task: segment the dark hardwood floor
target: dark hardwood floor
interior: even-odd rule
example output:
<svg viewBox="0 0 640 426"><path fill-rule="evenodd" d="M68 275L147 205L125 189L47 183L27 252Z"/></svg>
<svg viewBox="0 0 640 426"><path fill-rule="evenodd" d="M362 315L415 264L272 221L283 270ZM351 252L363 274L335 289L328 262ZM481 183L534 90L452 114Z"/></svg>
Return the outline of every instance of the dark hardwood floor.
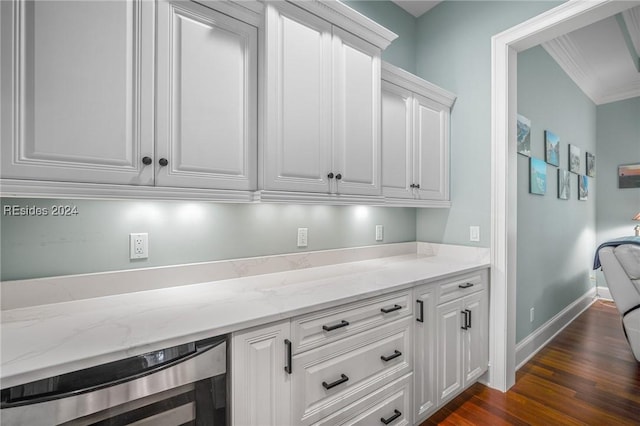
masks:
<svg viewBox="0 0 640 426"><path fill-rule="evenodd" d="M477 383L426 420L420 426L441 425L576 425L640 425L640 365L633 356L622 332L620 316L612 302L597 301L516 373L516 383L506 394Z"/></svg>

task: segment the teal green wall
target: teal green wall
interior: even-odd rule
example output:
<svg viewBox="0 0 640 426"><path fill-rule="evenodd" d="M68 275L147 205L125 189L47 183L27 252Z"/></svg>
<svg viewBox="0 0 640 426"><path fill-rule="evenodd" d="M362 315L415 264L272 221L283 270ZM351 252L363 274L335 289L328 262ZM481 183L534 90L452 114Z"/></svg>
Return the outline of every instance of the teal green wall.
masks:
<svg viewBox="0 0 640 426"><path fill-rule="evenodd" d="M1 207L16 205L23 207L33 206L50 209L51 205L71 205L77 207L78 215L68 217L38 216L8 216L3 214L0 218L2 280L10 280L149 267L275 254L380 244L375 242L375 225L384 225L384 243L415 241L415 208L354 207L259 204L220 204L201 202L105 201L26 199L4 198ZM149 234L149 259L129 261L129 233L145 232ZM308 247L302 250L296 246L298 227L308 227Z"/></svg>
<svg viewBox="0 0 640 426"><path fill-rule="evenodd" d="M558 199L557 180L558 169L568 170L568 145L573 144L581 149L580 173L585 175L585 151L596 154L596 106L565 73L542 47L535 47L518 55L518 112L531 120L531 156L544 160L544 130L550 130L560 138L559 167L547 164L547 191L544 196L529 194L529 157L518 155L518 182L516 328L516 341L519 342L584 294L596 284L590 278L595 246L596 202L601 195L596 186L599 178L589 178L589 195L586 201L578 201L578 176L572 173L570 181L571 188L569 201ZM535 310L535 320L530 322L529 313L532 306Z"/></svg>
<svg viewBox="0 0 640 426"><path fill-rule="evenodd" d="M633 227L638 223L631 220L634 215L640 211L640 188L622 189L618 188L617 175L617 167L623 164L640 163L640 97L603 105L597 107L596 189L598 193L596 208L596 240L598 244L611 238L615 238L626 235L633 235ZM607 286L602 274L598 273L597 278L598 286Z"/></svg>
<svg viewBox="0 0 640 426"><path fill-rule="evenodd" d="M382 52L382 59L394 65L415 74L416 62L416 48L415 41L416 21L414 17L403 9L389 1L353 0L344 1L345 4L397 34L398 38L392 42L390 46Z"/></svg>
<svg viewBox="0 0 640 426"><path fill-rule="evenodd" d="M451 170L450 174L452 207L448 209L420 209L417 214L417 240L490 247L490 198L491 54L491 37L496 34L558 5L560 2L499 1L495 2L475 1L444 1L417 20L417 57L416 70L418 75L454 93L458 96L452 112L451 123ZM477 243L469 243L469 225L479 225L481 241Z"/></svg>

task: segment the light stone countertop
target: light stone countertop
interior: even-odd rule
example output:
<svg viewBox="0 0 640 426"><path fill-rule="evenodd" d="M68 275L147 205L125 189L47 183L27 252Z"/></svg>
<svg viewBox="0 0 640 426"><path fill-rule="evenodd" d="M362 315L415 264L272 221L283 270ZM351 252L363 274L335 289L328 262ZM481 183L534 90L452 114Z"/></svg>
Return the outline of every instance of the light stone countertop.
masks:
<svg viewBox="0 0 640 426"><path fill-rule="evenodd" d="M322 266L311 266L306 268L148 290L3 310L1 322L1 387L4 388L179 344L223 334L411 287L415 285L489 267L488 249L417 243L412 243L415 251L411 253Z"/></svg>

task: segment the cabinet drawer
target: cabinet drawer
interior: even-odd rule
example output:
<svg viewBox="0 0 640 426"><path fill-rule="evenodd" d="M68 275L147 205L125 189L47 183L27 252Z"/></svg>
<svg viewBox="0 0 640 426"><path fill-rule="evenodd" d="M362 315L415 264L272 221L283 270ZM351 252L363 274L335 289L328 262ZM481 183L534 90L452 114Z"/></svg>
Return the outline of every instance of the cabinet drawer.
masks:
<svg viewBox="0 0 640 426"><path fill-rule="evenodd" d="M437 304L445 303L485 289L487 284L487 270L483 270L450 279L442 282L439 285L439 292L437 302Z"/></svg>
<svg viewBox="0 0 640 426"><path fill-rule="evenodd" d="M350 425L381 425L398 426L411 425L412 402L411 393L412 374L409 374L375 391L369 395L327 417L316 423L312 426L329 426L338 425L343 426ZM388 424L381 420L384 419Z"/></svg>
<svg viewBox="0 0 640 426"><path fill-rule="evenodd" d="M396 379L412 371L411 318L406 317L397 321L321 347L293 357L292 388L292 421L297 424L309 425L343 408Z"/></svg>
<svg viewBox="0 0 640 426"><path fill-rule="evenodd" d="M294 318L292 322L293 352L295 354L326 344L393 321L413 314L413 305L410 301L410 291L404 291L399 293L395 293L361 301Z"/></svg>

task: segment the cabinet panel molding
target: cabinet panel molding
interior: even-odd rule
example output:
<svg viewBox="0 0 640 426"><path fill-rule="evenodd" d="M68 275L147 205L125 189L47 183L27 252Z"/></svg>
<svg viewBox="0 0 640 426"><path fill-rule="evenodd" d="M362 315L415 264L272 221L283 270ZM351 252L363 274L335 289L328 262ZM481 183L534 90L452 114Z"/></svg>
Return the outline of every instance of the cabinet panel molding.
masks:
<svg viewBox="0 0 640 426"><path fill-rule="evenodd" d="M140 0L117 2L31 2L14 0L2 3L2 68L9 71L2 75L3 106L2 119L2 176L12 178L147 185L152 182L153 170L141 163L141 157L153 148L153 97L154 3Z"/></svg>
<svg viewBox="0 0 640 426"><path fill-rule="evenodd" d="M168 164L163 167L156 166L156 186L196 187L225 189L254 190L257 184L257 28L195 3L173 2L160 2L159 7L158 92L156 157L168 159Z"/></svg>

